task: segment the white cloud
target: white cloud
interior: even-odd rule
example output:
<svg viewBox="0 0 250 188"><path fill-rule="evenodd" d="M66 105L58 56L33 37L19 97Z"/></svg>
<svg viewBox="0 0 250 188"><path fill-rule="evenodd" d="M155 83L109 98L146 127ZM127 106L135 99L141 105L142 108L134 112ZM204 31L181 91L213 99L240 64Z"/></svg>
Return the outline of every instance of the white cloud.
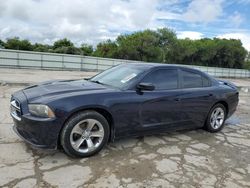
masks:
<svg viewBox="0 0 250 188"><path fill-rule="evenodd" d="M228 33L220 35L216 36L219 38L232 39L240 39L242 42L244 47L249 51L250 51L250 34L246 33Z"/></svg>
<svg viewBox="0 0 250 188"><path fill-rule="evenodd" d="M221 15L223 11L222 4L222 0L193 0L189 5L186 12L183 15L183 19L190 22L197 22L208 23L216 20Z"/></svg>
<svg viewBox="0 0 250 188"><path fill-rule="evenodd" d="M201 39L203 36L203 34L199 32L191 31L179 31L181 32L177 32L177 37L181 39L189 38L190 39L195 39L193 40L197 39Z"/></svg>
<svg viewBox="0 0 250 188"><path fill-rule="evenodd" d="M66 37L74 41L75 43L88 42L95 44L101 40L109 38L114 38L122 32L140 30L147 28L156 27L154 14L159 1L157 0L138 0L128 1L98 0L94 1L90 0L63 0L65 1L57 0L9 0L0 3L0 38L4 38L16 36L23 38L27 38L33 41L44 42L50 41L50 43L59 38Z"/></svg>
<svg viewBox="0 0 250 188"><path fill-rule="evenodd" d="M197 27L204 23L207 30L212 28L207 24L217 22L220 18L224 19L224 23L230 21L236 28L242 25L245 21L240 12L235 11L231 16L223 17L226 15L223 11L223 4L226 0L188 0L186 1L178 0L85 0L21 0L0 0L0 38L3 39L16 36L30 40L34 42L52 43L56 40L64 37L68 38L77 44L86 43L95 44L103 40L110 39L115 39L119 34L141 30L149 28L154 29L161 27L165 27L176 28L178 38L200 39L204 36ZM241 37L245 46L247 45L248 33ZM184 26L183 31L178 32L178 28ZM164 20L170 21L173 25L169 25ZM216 31L206 31L206 33L210 32L217 33ZM250 0L240 0L245 2ZM188 28L185 24L189 24ZM183 7L187 4L187 7Z"/></svg>
<svg viewBox="0 0 250 188"><path fill-rule="evenodd" d="M155 18L159 19L172 20L182 20L182 15L180 14L169 12L156 12L155 14Z"/></svg>
<svg viewBox="0 0 250 188"><path fill-rule="evenodd" d="M234 12L234 14L230 16L229 17L230 24L232 24L236 27L239 27L242 23L244 20L242 16L239 12L235 11L237 12Z"/></svg>
<svg viewBox="0 0 250 188"><path fill-rule="evenodd" d="M181 3L181 1L173 0L170 1L167 1L163 3L168 8L166 9L170 11L162 11L156 12L156 16L161 19L172 20L178 20L186 22L195 23L208 23L212 22L217 21L219 17L223 15L223 1L225 0L191 0L186 9L186 7L178 7L176 8L175 4Z"/></svg>

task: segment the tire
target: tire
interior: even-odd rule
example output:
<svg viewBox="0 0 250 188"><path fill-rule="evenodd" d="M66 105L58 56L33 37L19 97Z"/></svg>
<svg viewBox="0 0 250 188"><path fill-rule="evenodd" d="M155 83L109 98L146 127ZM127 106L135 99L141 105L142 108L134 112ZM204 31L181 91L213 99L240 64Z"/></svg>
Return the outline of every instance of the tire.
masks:
<svg viewBox="0 0 250 188"><path fill-rule="evenodd" d="M224 125L227 115L226 109L224 105L219 103L215 105L211 108L211 109L207 117L207 119L205 125L205 129L209 132L216 133L214 132L219 132L224 126Z"/></svg>
<svg viewBox="0 0 250 188"><path fill-rule="evenodd" d="M80 112L72 116L65 124L62 130L60 137L60 141L63 148L66 154L72 157L78 157L80 158L92 156L99 152L104 146L108 142L110 130L109 125L105 117L95 111L90 111L86 111Z"/></svg>

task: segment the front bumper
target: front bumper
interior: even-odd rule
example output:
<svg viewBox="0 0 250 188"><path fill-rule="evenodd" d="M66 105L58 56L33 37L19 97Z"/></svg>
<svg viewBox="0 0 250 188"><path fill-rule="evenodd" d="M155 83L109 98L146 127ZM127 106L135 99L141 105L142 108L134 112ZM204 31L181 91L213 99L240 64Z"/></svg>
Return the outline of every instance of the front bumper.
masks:
<svg viewBox="0 0 250 188"><path fill-rule="evenodd" d="M61 122L57 119L59 118L40 118L32 116L28 111L28 106L26 97L22 91L18 91L12 96L11 103L11 113L10 113L12 117L14 122L14 126L13 128L16 133L24 140L30 144L36 147L50 149L56 149L57 147L58 141L58 137L60 132L61 126Z"/></svg>
<svg viewBox="0 0 250 188"><path fill-rule="evenodd" d="M56 125L55 120L40 121L28 118L29 117L22 116L20 121L19 121L14 118L13 117L14 124L13 128L17 135L27 142L28 143L35 147L49 149L55 149L57 148L57 144L59 132L60 130L57 129L58 126Z"/></svg>

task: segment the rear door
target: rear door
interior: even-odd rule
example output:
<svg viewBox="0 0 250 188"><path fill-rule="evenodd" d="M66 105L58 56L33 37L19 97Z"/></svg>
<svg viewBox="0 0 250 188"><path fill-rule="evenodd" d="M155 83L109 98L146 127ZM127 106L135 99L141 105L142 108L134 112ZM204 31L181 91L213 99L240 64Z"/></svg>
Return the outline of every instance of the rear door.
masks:
<svg viewBox="0 0 250 188"><path fill-rule="evenodd" d="M188 69L180 69L180 79L181 95L179 96L179 100L181 104L181 113L180 111L182 121L187 122L187 124L193 127L199 127L203 126L205 120L210 107L214 100L213 88L208 77L197 71Z"/></svg>

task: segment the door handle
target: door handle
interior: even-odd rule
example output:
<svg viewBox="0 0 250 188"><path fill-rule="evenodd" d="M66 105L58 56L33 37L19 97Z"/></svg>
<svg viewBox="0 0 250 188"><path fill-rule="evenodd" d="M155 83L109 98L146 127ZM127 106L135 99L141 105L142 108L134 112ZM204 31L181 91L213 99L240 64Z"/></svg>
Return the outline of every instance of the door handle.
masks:
<svg viewBox="0 0 250 188"><path fill-rule="evenodd" d="M180 101L182 99L178 98L173 99L176 101Z"/></svg>
<svg viewBox="0 0 250 188"><path fill-rule="evenodd" d="M210 93L211 94L209 94L202 96L206 98L210 97L214 96L214 95Z"/></svg>

